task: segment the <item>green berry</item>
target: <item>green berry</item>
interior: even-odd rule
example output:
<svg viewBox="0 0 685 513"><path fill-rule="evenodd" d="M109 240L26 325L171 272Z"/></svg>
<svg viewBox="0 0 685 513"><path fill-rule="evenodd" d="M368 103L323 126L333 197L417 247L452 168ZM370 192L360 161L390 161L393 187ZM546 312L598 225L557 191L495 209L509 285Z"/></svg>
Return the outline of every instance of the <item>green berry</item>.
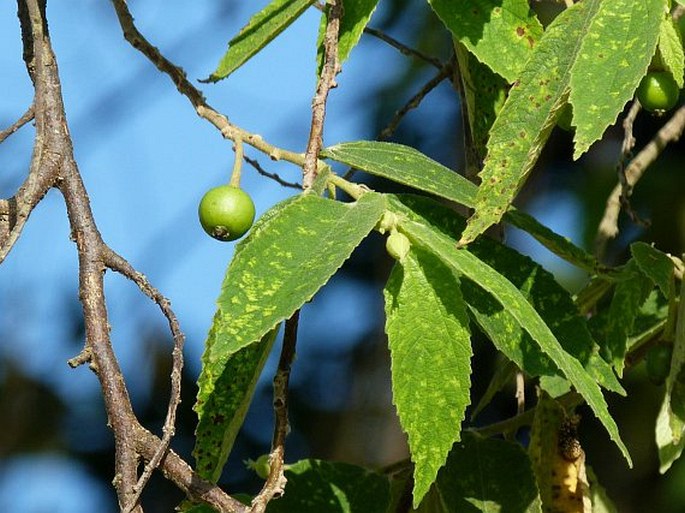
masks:
<svg viewBox="0 0 685 513"><path fill-rule="evenodd" d="M400 261L403 260L409 251L411 246L409 239L403 234L395 229L391 231L391 232L386 241L386 250L393 258Z"/></svg>
<svg viewBox="0 0 685 513"><path fill-rule="evenodd" d="M654 384L659 385L663 384L669 374L672 355L672 345L657 345L649 349L646 356L646 364L647 376Z"/></svg>
<svg viewBox="0 0 685 513"><path fill-rule="evenodd" d="M215 239L222 241L231 241L240 238L249 230L253 223L255 215L255 206L249 195L240 188L228 185L222 185L208 190L200 201L198 211L200 222L204 230Z"/></svg>
<svg viewBox="0 0 685 513"><path fill-rule="evenodd" d="M679 95L679 90L678 86L670 72L664 71L649 71L639 84L637 91L637 97L643 107L649 112L662 113L671 109L675 106L678 101Z"/></svg>

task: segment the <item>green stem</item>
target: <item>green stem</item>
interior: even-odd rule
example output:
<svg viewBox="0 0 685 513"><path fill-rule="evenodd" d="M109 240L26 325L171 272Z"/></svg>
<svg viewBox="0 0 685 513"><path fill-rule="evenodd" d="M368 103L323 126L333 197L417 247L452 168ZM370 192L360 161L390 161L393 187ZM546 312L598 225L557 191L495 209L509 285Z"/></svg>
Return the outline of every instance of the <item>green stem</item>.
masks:
<svg viewBox="0 0 685 513"><path fill-rule="evenodd" d="M359 199L362 195L368 191L368 189L361 185L354 183L350 182L339 176L331 173L328 178L328 182L339 188L355 199Z"/></svg>
<svg viewBox="0 0 685 513"><path fill-rule="evenodd" d="M234 141L235 157L234 163L230 180L229 185L234 186L232 187L240 188L241 173L242 167L242 163L244 155L244 150L242 140L242 138L238 136Z"/></svg>
<svg viewBox="0 0 685 513"><path fill-rule="evenodd" d="M591 311L597 303L611 288L614 284L613 280L609 279L605 275L593 277L586 286L575 295L575 302L581 315L584 315Z"/></svg>
<svg viewBox="0 0 685 513"><path fill-rule="evenodd" d="M494 423L490 425L478 428L469 428L469 430L477 433L483 436L488 437L505 433L524 426L532 424L535 413L536 406L520 414L500 422ZM582 396L575 392L568 392L557 399L564 407L567 411L584 402Z"/></svg>

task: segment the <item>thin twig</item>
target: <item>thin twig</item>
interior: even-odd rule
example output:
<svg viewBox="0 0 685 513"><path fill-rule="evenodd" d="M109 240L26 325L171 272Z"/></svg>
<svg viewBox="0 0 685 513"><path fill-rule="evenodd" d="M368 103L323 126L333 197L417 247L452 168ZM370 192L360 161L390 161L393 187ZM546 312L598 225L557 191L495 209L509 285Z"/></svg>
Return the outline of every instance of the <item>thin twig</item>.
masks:
<svg viewBox="0 0 685 513"><path fill-rule="evenodd" d="M0 144L8 137L17 131L23 126L27 123L34 119L34 105L32 104L22 116L12 125L6 129L0 132Z"/></svg>
<svg viewBox="0 0 685 513"><path fill-rule="evenodd" d="M625 185L617 184L612 191L607 200L604 215L598 226L595 242L595 255L602 255L609 240L615 237L618 233L618 218L621 208L621 193L627 187L630 191L640 179L648 167L653 163L668 144L679 139L685 126L685 106L681 106L675 113L663 126L654 137L636 156L625 170Z"/></svg>
<svg viewBox="0 0 685 513"><path fill-rule="evenodd" d="M534 417L537 405L518 415L490 425L478 428L472 428L468 430L476 432L485 437L489 437L519 429L524 426L531 425ZM582 403L584 399L576 392L569 392L557 399L566 409L572 408Z"/></svg>
<svg viewBox="0 0 685 513"><path fill-rule="evenodd" d="M412 110L418 107L426 96L441 83L452 74L454 67L454 61L451 60L443 66L438 73L425 84L402 108L395 112L394 116L385 128L381 132L378 137L379 140L387 140L393 135L405 115Z"/></svg>
<svg viewBox="0 0 685 513"><path fill-rule="evenodd" d="M160 51L149 42L138 30L125 0L112 0L124 37L132 46L143 54L160 71L170 78L180 93L188 99L200 117L208 121L218 129L224 138L234 140L239 137L246 143L264 153L274 160L285 160L300 166L304 166L304 155L277 147L264 141L260 135L252 133L232 124L225 115L221 114L207 103L201 91L194 87L187 78L185 72L162 55Z"/></svg>
<svg viewBox="0 0 685 513"><path fill-rule="evenodd" d="M25 62L35 88L35 112L36 134L30 171L25 183L37 188L17 207L25 209L23 224L32 209L49 187L58 186L65 200L72 236L77 246L79 266L79 294L83 310L87 351L82 354L90 356L91 367L100 381L109 422L115 437L115 476L113 480L121 509L128 503L137 479L138 455L134 448L133 431L136 421L119 365L111 346L107 309L104 293L103 271L100 250L104 243L96 226L88 196L73 156L73 149L66 118L56 58L48 34L44 0L19 0L18 9L22 30ZM18 222L5 244L11 246L18 236ZM142 508L135 508L135 513L142 513ZM16 198L23 196L21 187Z"/></svg>
<svg viewBox="0 0 685 513"><path fill-rule="evenodd" d="M403 107L396 111L393 117L383 130L379 134L377 140L386 140L391 138L405 115L412 110L418 107L425 97L442 82L453 74L455 63L455 59L450 59L433 78L430 79ZM348 180L353 176L356 171L354 168L349 168L343 175L344 180Z"/></svg>
<svg viewBox="0 0 685 513"><path fill-rule="evenodd" d="M177 408L181 401L181 386L183 362L183 349L185 338L181 330L180 325L168 299L163 296L155 287L151 285L145 276L133 268L129 262L109 248L105 246L103 258L104 263L111 269L121 274L135 283L142 292L158 305L162 313L167 319L174 342L172 353L172 369L170 377L171 385L170 396L165 421L162 429L163 435L156 453L148 461L135 486L135 494L124 512L129 513L137 504L143 491L153 472L157 468L169 449L175 430Z"/></svg>
<svg viewBox="0 0 685 513"><path fill-rule="evenodd" d="M249 164L261 175L273 180L283 187L298 189L302 190L302 184L295 182L289 182L281 178L278 174L269 172L265 170L257 160L244 155L243 159Z"/></svg>
<svg viewBox="0 0 685 513"><path fill-rule="evenodd" d="M636 100L632 104L630 109L623 122L624 134L620 158L617 167L618 180L621 187L620 201L623 208L628 214L633 222L642 225L647 225L639 217L630 204L629 198L632 193L632 187L628 184L625 174L626 166L632 157L632 151L636 142L633 132L633 128L634 122L641 109L640 103Z"/></svg>
<svg viewBox="0 0 685 513"><path fill-rule="evenodd" d="M364 28L364 33L368 34L379 39L396 49L404 55L417 58L428 63L438 69L442 69L443 63L438 59L406 45L388 35L382 31L368 26Z"/></svg>
<svg viewBox="0 0 685 513"><path fill-rule="evenodd" d="M243 504L226 493L219 486L204 479L193 470L190 465L171 449L169 449L160 464L160 471L168 480L172 482L194 502L200 502L208 505L222 513L248 513L249 507ZM159 453L160 439L138 424L135 439L135 449L144 459L149 460L153 458L155 454Z"/></svg>
<svg viewBox="0 0 685 513"><path fill-rule="evenodd" d="M174 427L176 406L180 399L183 336L168 301L123 259L114 253L103 241L97 227L85 187L73 154L73 147L68 129L56 59L48 36L44 0L18 0L26 64L35 88L35 114L36 134L33 156L28 177L13 199L16 205L15 221L10 222L10 232L0 252L7 252L12 245L28 215L50 187L57 187L64 196L73 239L77 247L79 266L79 294L82 306L86 335L85 347L79 355L68 362L73 366L88 363L99 379L110 426L115 438L115 475L113 480L121 510L142 513L142 508L137 504L140 491L151 470L145 470L139 482L138 475L139 451L136 447L139 441L136 437L143 430L133 412L124 379L111 343L104 289L104 271L108 266L131 278L141 289L158 304L169 321L174 341L171 405L165 422L163 439L154 441L154 453L146 456L152 469L164 459ZM233 508L223 511L245 511Z"/></svg>
<svg viewBox="0 0 685 513"><path fill-rule="evenodd" d="M299 317L299 309L286 321L285 326L283 343L277 371L273 383L274 395L273 404L275 420L271 451L269 457L269 474L261 491L252 501L251 513L263 513L271 500L282 495L286 482L284 471L285 440L290 430L288 419L288 386L292 363L295 355Z"/></svg>
<svg viewBox="0 0 685 513"><path fill-rule="evenodd" d="M311 187L318 173L318 156L323 143L323 132L327 98L330 90L336 86L335 77L339 71L338 52L338 41L340 22L342 15L342 0L331 0L327 7L327 21L323 44L324 50L323 65L316 92L312 101L312 117L309 137L303 165L303 187L306 191Z"/></svg>
<svg viewBox="0 0 685 513"><path fill-rule="evenodd" d="M515 396L517 404L517 414L522 414L525 410L525 377L522 371L518 370L516 373L516 391Z"/></svg>

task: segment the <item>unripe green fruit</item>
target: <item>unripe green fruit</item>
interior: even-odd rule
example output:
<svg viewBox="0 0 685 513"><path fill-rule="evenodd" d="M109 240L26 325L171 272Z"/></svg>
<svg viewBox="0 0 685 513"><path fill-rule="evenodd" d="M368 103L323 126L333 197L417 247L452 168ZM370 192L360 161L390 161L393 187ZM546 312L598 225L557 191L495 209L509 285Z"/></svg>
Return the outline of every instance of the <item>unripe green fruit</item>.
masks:
<svg viewBox="0 0 685 513"><path fill-rule="evenodd" d="M201 199L198 209L199 219L204 230L215 239L222 241L230 241L238 239L248 231L253 223L255 215L255 206L249 195L240 188L229 185L222 185L208 190Z"/></svg>
<svg viewBox="0 0 685 513"><path fill-rule="evenodd" d="M256 461L250 460L246 462L247 466L256 473L259 477L263 479L267 479L270 469L269 454L264 454L260 456Z"/></svg>
<svg viewBox="0 0 685 513"><path fill-rule="evenodd" d="M678 86L670 72L664 71L647 72L647 74L640 83L637 90L637 97L643 108L650 112L662 113L671 109L676 105L679 97L679 90Z"/></svg>
<svg viewBox="0 0 685 513"><path fill-rule="evenodd" d="M400 232L396 230L392 230L386 241L386 250L393 258L400 261L404 259L411 247L411 244L408 238Z"/></svg>
<svg viewBox="0 0 685 513"><path fill-rule="evenodd" d="M657 345L649 349L646 356L646 364L647 376L654 384L659 385L663 384L669 374L672 355L672 345Z"/></svg>

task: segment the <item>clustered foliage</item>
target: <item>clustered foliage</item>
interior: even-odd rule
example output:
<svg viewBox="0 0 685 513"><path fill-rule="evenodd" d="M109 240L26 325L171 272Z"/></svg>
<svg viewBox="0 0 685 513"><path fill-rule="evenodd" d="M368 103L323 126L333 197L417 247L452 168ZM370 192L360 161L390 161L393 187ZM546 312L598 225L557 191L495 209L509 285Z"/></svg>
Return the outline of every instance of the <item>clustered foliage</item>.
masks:
<svg viewBox="0 0 685 513"><path fill-rule="evenodd" d="M621 381L627 369L645 358L651 379L666 386L661 409L654 423L662 473L680 457L685 443L685 308L682 260L642 241L631 244L629 261L614 267L601 263L601 250L618 233L618 216L638 180L668 142L678 139L685 125L685 107L680 107L648 145L633 157L632 123L643 107L661 116L678 104L685 59L677 19L683 8L669 0L585 0L558 4L543 25L527 0L427 0L454 40L454 58L437 65L460 97L466 131L467 167L460 175L409 146L379 141L340 142L323 148L326 99L345 60L365 57L353 51L377 7L378 0L329 0L321 6L313 0L273 0L230 41L228 50L207 82L222 81L278 36L307 9L321 9L317 88L313 96L311 133L305 154L278 148L232 123L206 103L200 92L138 32L124 0L112 0L126 38L177 85L199 114L236 144L236 175L243 161L242 144L303 168L303 192L271 207L238 244L226 274L203 357L195 410L198 416L193 472L168 448L173 421L161 441L128 418L125 424L112 426L118 438L118 460L126 460L125 439L136 440L131 450L148 462L143 473L121 466L116 484L122 511L136 511L147 474L158 467L189 495L181 511L418 512L496 511L523 512L607 512L616 511L585 462L574 407L586 403L630 466L631 458L603 394L627 394ZM382 474L348 464L306 460L286 465L288 377L295 349L299 310L324 286L363 241L374 231L387 235L387 250L395 262L384 289L386 328L391 356L393 402L412 458ZM586 152L624 115L625 138L617 182L598 231L598 254L590 254L512 205L557 124L573 132L575 160ZM260 494L237 501L216 486L246 413L259 375L283 325L283 349L274 382L275 429L271 453L252 465L266 481ZM536 406L492 426L474 428L464 419L471 400L472 334L475 330L482 332L505 358L474 411L478 412L510 381L534 380L539 390ZM573 297L541 265L484 233L503 222L529 233L544 247L591 276L584 288ZM414 193L392 194L371 190L334 171L334 163L409 187ZM161 306L176 329L162 297L95 238L103 264L130 277ZM46 52L39 2L20 0L34 48ZM0 243L8 252L17 223L4 200L0 207ZM214 237L234 240L251 226L254 207L237 231L222 237L201 204L203 227ZM115 361L113 354L98 355L96 341L90 338L78 363ZM512 440L521 426L531 426L530 442L524 445ZM41 61L36 58L34 81L40 101ZM105 392L113 384L98 370ZM37 123L45 103L34 105ZM107 404L110 417L122 403Z"/></svg>

